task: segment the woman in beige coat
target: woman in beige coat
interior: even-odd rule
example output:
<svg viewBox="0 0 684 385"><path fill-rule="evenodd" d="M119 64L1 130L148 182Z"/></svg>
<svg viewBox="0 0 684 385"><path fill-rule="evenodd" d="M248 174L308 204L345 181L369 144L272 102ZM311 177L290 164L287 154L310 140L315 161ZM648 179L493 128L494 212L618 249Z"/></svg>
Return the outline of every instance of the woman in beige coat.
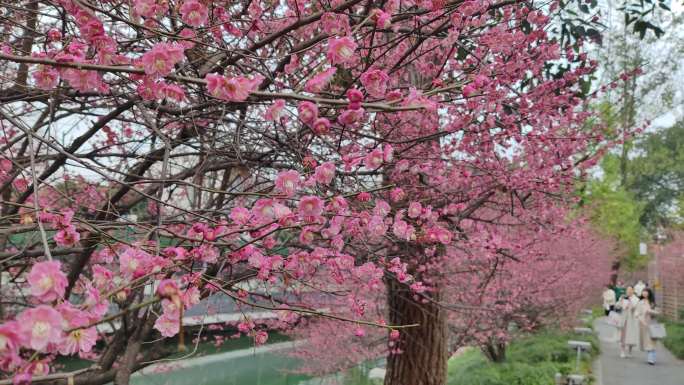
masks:
<svg viewBox="0 0 684 385"><path fill-rule="evenodd" d="M620 337L621 349L620 358L631 357L633 348L639 343L639 323L636 318L636 308L639 302L638 297L634 294L634 290L632 287L628 287L625 294L616 302L616 308L622 309L622 321L620 329Z"/></svg>
<svg viewBox="0 0 684 385"><path fill-rule="evenodd" d="M656 347L656 340L651 338L649 330L652 315L657 314L655 307L655 300L651 289L646 288L642 290L641 296L642 298L637 305L635 311L635 316L639 323L640 335L640 350L647 352L647 363L654 366L656 357L655 351Z"/></svg>

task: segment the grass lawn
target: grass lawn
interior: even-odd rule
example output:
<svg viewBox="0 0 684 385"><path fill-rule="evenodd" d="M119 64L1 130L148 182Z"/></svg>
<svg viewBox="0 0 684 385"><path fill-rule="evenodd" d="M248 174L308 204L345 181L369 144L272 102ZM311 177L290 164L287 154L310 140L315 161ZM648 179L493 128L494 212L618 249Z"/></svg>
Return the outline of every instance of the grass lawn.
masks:
<svg viewBox="0 0 684 385"><path fill-rule="evenodd" d="M666 322L666 326L667 336L663 341L663 343L674 355L680 359L684 359L684 323Z"/></svg>

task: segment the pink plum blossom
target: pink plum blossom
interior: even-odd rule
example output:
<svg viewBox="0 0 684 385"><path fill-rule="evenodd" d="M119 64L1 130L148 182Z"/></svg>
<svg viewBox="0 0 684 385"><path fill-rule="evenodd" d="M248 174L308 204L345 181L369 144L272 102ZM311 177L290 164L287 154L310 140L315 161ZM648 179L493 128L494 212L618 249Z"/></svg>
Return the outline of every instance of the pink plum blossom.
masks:
<svg viewBox="0 0 684 385"><path fill-rule="evenodd" d="M133 3L133 9L137 15L149 18L154 16L157 10L157 5L155 0L135 0Z"/></svg>
<svg viewBox="0 0 684 385"><path fill-rule="evenodd" d="M415 240L415 228L406 222L402 220L395 220L393 226L392 230L394 235L401 239L406 241Z"/></svg>
<svg viewBox="0 0 684 385"><path fill-rule="evenodd" d="M97 332L95 327L86 328L91 320L87 313L72 306L68 303L63 303L57 308L63 317L63 330L74 329L65 336L61 342L59 348L60 353L64 355L71 355L79 352L86 353L90 352L97 340Z"/></svg>
<svg viewBox="0 0 684 385"><path fill-rule="evenodd" d="M391 25L391 15L388 13L378 9L375 14L376 26L377 28L382 29L388 29Z"/></svg>
<svg viewBox="0 0 684 385"><path fill-rule="evenodd" d="M315 168L314 177L317 183L327 185L331 183L335 175L336 170L334 162L326 162Z"/></svg>
<svg viewBox="0 0 684 385"><path fill-rule="evenodd" d="M256 332L254 337L255 345L260 346L258 345L262 345L266 343L268 339L268 333L265 331L261 330Z"/></svg>
<svg viewBox="0 0 684 385"><path fill-rule="evenodd" d="M174 317L171 315L165 313L155 321L154 328L160 332L162 336L167 337L172 337L178 334L180 329L180 321L178 317Z"/></svg>
<svg viewBox="0 0 684 385"><path fill-rule="evenodd" d="M481 75L477 75L474 80L473 83L476 88L481 88L483 87L489 83L489 78L484 75L480 74Z"/></svg>
<svg viewBox="0 0 684 385"><path fill-rule="evenodd" d="M182 294L181 298L183 303L186 308L193 306L199 303L201 298L199 289L195 286L191 286L185 290Z"/></svg>
<svg viewBox="0 0 684 385"><path fill-rule="evenodd" d="M157 43L147 52L142 56L141 61L146 74L154 76L166 76L171 73L176 63L180 62L184 56L184 47L176 43Z"/></svg>
<svg viewBox="0 0 684 385"><path fill-rule="evenodd" d="M323 209L323 201L319 197L315 196L305 196L300 199L299 205L299 213L304 216L311 217L317 217L322 213Z"/></svg>
<svg viewBox="0 0 684 385"><path fill-rule="evenodd" d="M397 202L402 201L406 196L406 192L405 194L404 190L399 187L395 187L397 188L393 188L390 192L390 198L392 202Z"/></svg>
<svg viewBox="0 0 684 385"><path fill-rule="evenodd" d="M76 230L75 226L69 225L58 231L54 236L55 243L59 246L65 247L72 246L79 242L80 238L80 234Z"/></svg>
<svg viewBox="0 0 684 385"><path fill-rule="evenodd" d="M71 68L69 68L62 71L62 76L69 84L73 88L82 92L90 92L98 89L102 84L100 76L96 71L86 70L82 70Z"/></svg>
<svg viewBox="0 0 684 385"><path fill-rule="evenodd" d="M469 97L476 92L476 88L471 84L469 84L464 87L463 88L462 93L465 98Z"/></svg>
<svg viewBox="0 0 684 385"><path fill-rule="evenodd" d="M263 80L263 76L257 75L251 79L242 76L236 77L227 77L213 73L206 75L205 79L207 83L207 88L210 94L216 98L231 101L244 101L248 98L250 93L256 90Z"/></svg>
<svg viewBox="0 0 684 385"><path fill-rule="evenodd" d="M19 328L16 321L8 321L0 325L0 357L11 357L16 355L19 351L20 339L17 333Z"/></svg>
<svg viewBox="0 0 684 385"><path fill-rule="evenodd" d="M331 67L326 70L316 75L306 82L304 90L311 93L319 93L325 89L325 88L335 75L337 68Z"/></svg>
<svg viewBox="0 0 684 385"><path fill-rule="evenodd" d="M98 335L95 327L89 327L91 328L77 329L68 333L62 342L60 349L60 353L64 355L71 355L80 352L85 353L89 353L94 345L96 344Z"/></svg>
<svg viewBox="0 0 684 385"><path fill-rule="evenodd" d="M185 92L182 87L174 84L166 84L160 91L163 96L168 99L173 100L177 102L181 102L186 99Z"/></svg>
<svg viewBox="0 0 684 385"><path fill-rule="evenodd" d="M383 161L387 163L393 162L394 158L394 148L390 145L388 144L383 146Z"/></svg>
<svg viewBox="0 0 684 385"><path fill-rule="evenodd" d="M339 122L343 125L347 126L351 126L359 122L363 118L365 111L364 109L359 107L354 109L350 108L343 111L338 118L338 122Z"/></svg>
<svg viewBox="0 0 684 385"><path fill-rule="evenodd" d="M52 28L48 30L46 34L49 41L55 42L61 40L62 38L62 34L60 30L56 28Z"/></svg>
<svg viewBox="0 0 684 385"><path fill-rule="evenodd" d="M355 51L358 45L349 37L344 37L340 38L333 38L329 40L327 56L332 65L339 64L343 65L351 63L354 59Z"/></svg>
<svg viewBox="0 0 684 385"><path fill-rule="evenodd" d="M286 171L282 171L276 176L275 185L278 191L284 194L289 197L294 195L296 191L299 187L300 181L300 176L298 172L294 170L290 170Z"/></svg>
<svg viewBox="0 0 684 385"><path fill-rule="evenodd" d="M264 117L266 120L271 121L278 122L284 114L285 100L281 99L276 99L269 107L266 111Z"/></svg>
<svg viewBox="0 0 684 385"><path fill-rule="evenodd" d="M438 242L446 245L450 243L452 237L452 233L446 229L438 226L433 226L427 230L426 235L428 241L433 242Z"/></svg>
<svg viewBox="0 0 684 385"><path fill-rule="evenodd" d="M164 255L174 260L183 260L187 258L187 251L185 248L179 247L168 247L163 250Z"/></svg>
<svg viewBox="0 0 684 385"><path fill-rule="evenodd" d="M383 236L386 232L387 228L382 217L378 216L372 216L368 223L368 232L371 237L378 238Z"/></svg>
<svg viewBox="0 0 684 385"><path fill-rule="evenodd" d="M159 284L157 288L157 294L162 298L167 298L178 297L180 293L178 285L174 280L170 279L163 279Z"/></svg>
<svg viewBox="0 0 684 385"><path fill-rule="evenodd" d="M25 346L37 351L46 351L49 344L57 344L61 342L62 336L62 317L60 313L51 307L44 305L38 307L26 310L19 314L17 317L19 336L23 339L22 344Z"/></svg>
<svg viewBox="0 0 684 385"><path fill-rule="evenodd" d="M334 196L330 201L328 208L331 211L338 213L342 212L348 208L348 203L347 201L344 197L340 196Z"/></svg>
<svg viewBox="0 0 684 385"><path fill-rule="evenodd" d="M378 98L382 98L385 96L387 87L389 81L389 77L385 71L380 70L376 69L372 69L365 72L361 75L360 80L369 95Z"/></svg>
<svg viewBox="0 0 684 385"><path fill-rule="evenodd" d="M245 320L245 321L238 323L237 327L239 331L243 333L247 333L251 331L255 326L253 322L249 320Z"/></svg>
<svg viewBox="0 0 684 385"><path fill-rule="evenodd" d="M411 218L416 218L420 216L422 212L422 206L420 202L418 202L414 201L409 204L408 215Z"/></svg>
<svg viewBox="0 0 684 385"><path fill-rule="evenodd" d="M60 77L59 72L56 68L39 65L37 70L33 71L32 75L37 87L44 90L50 90L56 87L59 82Z"/></svg>
<svg viewBox="0 0 684 385"><path fill-rule="evenodd" d="M348 16L344 14L338 14L330 12L325 12L321 18L321 22L324 32L330 35L335 35L342 36L347 34L350 29Z"/></svg>
<svg viewBox="0 0 684 385"><path fill-rule="evenodd" d="M193 27L199 27L203 26L206 22L208 18L208 10L206 6L195 0L187 0L183 2L180 8L180 11L183 22Z"/></svg>
<svg viewBox="0 0 684 385"><path fill-rule="evenodd" d="M328 133L329 129L330 129L331 125L330 121L327 118L321 117L314 121L312 128L315 133L320 135Z"/></svg>
<svg viewBox="0 0 684 385"><path fill-rule="evenodd" d="M366 168L374 170L381 166L383 163L383 154L382 149L376 148L376 149L367 154L364 160L364 164Z"/></svg>
<svg viewBox="0 0 684 385"><path fill-rule="evenodd" d="M52 302L64 296L65 290L68 283L66 275L61 270L61 263L58 261L45 261L34 264L30 272L26 278L30 286L32 295L42 302Z"/></svg>
<svg viewBox="0 0 684 385"><path fill-rule="evenodd" d="M299 236L299 241L303 244L305 245L309 245L313 242L315 238L315 234L310 227L305 227L301 232Z"/></svg>
<svg viewBox="0 0 684 385"><path fill-rule="evenodd" d="M347 90L346 95L350 103L349 104L348 108L351 110L357 110L361 109L361 103L364 99L364 97L363 93L359 90L355 88L350 88L352 89Z"/></svg>
<svg viewBox="0 0 684 385"><path fill-rule="evenodd" d="M120 271L124 277L129 278L127 279L136 278L145 275L148 271L150 259L150 255L143 251L128 246L119 256L119 264Z"/></svg>
<svg viewBox="0 0 684 385"><path fill-rule="evenodd" d="M303 122L308 125L312 125L318 117L318 110L317 105L313 103L308 101L303 101L298 104L298 109L299 119Z"/></svg>
<svg viewBox="0 0 684 385"><path fill-rule="evenodd" d="M236 207L232 209L229 218L238 224L242 225L246 224L249 220L251 216L250 211L247 209L243 207Z"/></svg>
<svg viewBox="0 0 684 385"><path fill-rule="evenodd" d="M193 29L187 28L183 28L179 34L179 35L184 39L179 41L179 44L185 48L186 49L190 49L194 47L196 42L192 41L196 38L196 35Z"/></svg>
<svg viewBox="0 0 684 385"><path fill-rule="evenodd" d="M361 202L366 202L370 201L371 197L371 194L367 192L359 192L361 193L357 194L356 199L360 201Z"/></svg>

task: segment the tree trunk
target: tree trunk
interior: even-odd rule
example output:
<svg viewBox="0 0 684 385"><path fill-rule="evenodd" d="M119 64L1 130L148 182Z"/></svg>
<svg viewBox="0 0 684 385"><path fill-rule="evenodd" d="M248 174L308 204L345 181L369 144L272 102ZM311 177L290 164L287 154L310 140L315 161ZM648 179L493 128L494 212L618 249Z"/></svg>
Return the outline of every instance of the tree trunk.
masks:
<svg viewBox="0 0 684 385"><path fill-rule="evenodd" d="M488 343L483 346L481 350L488 359L493 362L500 363L505 361L506 355L506 343L498 340L499 339L491 339Z"/></svg>
<svg viewBox="0 0 684 385"><path fill-rule="evenodd" d="M446 385L447 374L448 340L446 317L445 311L438 305L432 302L425 303L417 302L413 299L413 295L407 287L393 280L387 284L388 292L389 316L391 325L398 325L419 324L419 326L401 330L401 338L398 346L403 352L399 354L390 354L387 361L387 368L384 385ZM440 300L438 292L431 297L436 300Z"/></svg>

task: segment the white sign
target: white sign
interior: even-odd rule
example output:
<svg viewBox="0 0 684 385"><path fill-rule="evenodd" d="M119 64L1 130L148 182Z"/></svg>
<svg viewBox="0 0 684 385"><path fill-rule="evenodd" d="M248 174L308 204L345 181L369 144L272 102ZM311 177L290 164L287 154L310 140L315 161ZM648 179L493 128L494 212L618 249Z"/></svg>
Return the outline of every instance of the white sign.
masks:
<svg viewBox="0 0 684 385"><path fill-rule="evenodd" d="M647 255L647 244L642 242L642 243L639 244L639 251L640 255Z"/></svg>

